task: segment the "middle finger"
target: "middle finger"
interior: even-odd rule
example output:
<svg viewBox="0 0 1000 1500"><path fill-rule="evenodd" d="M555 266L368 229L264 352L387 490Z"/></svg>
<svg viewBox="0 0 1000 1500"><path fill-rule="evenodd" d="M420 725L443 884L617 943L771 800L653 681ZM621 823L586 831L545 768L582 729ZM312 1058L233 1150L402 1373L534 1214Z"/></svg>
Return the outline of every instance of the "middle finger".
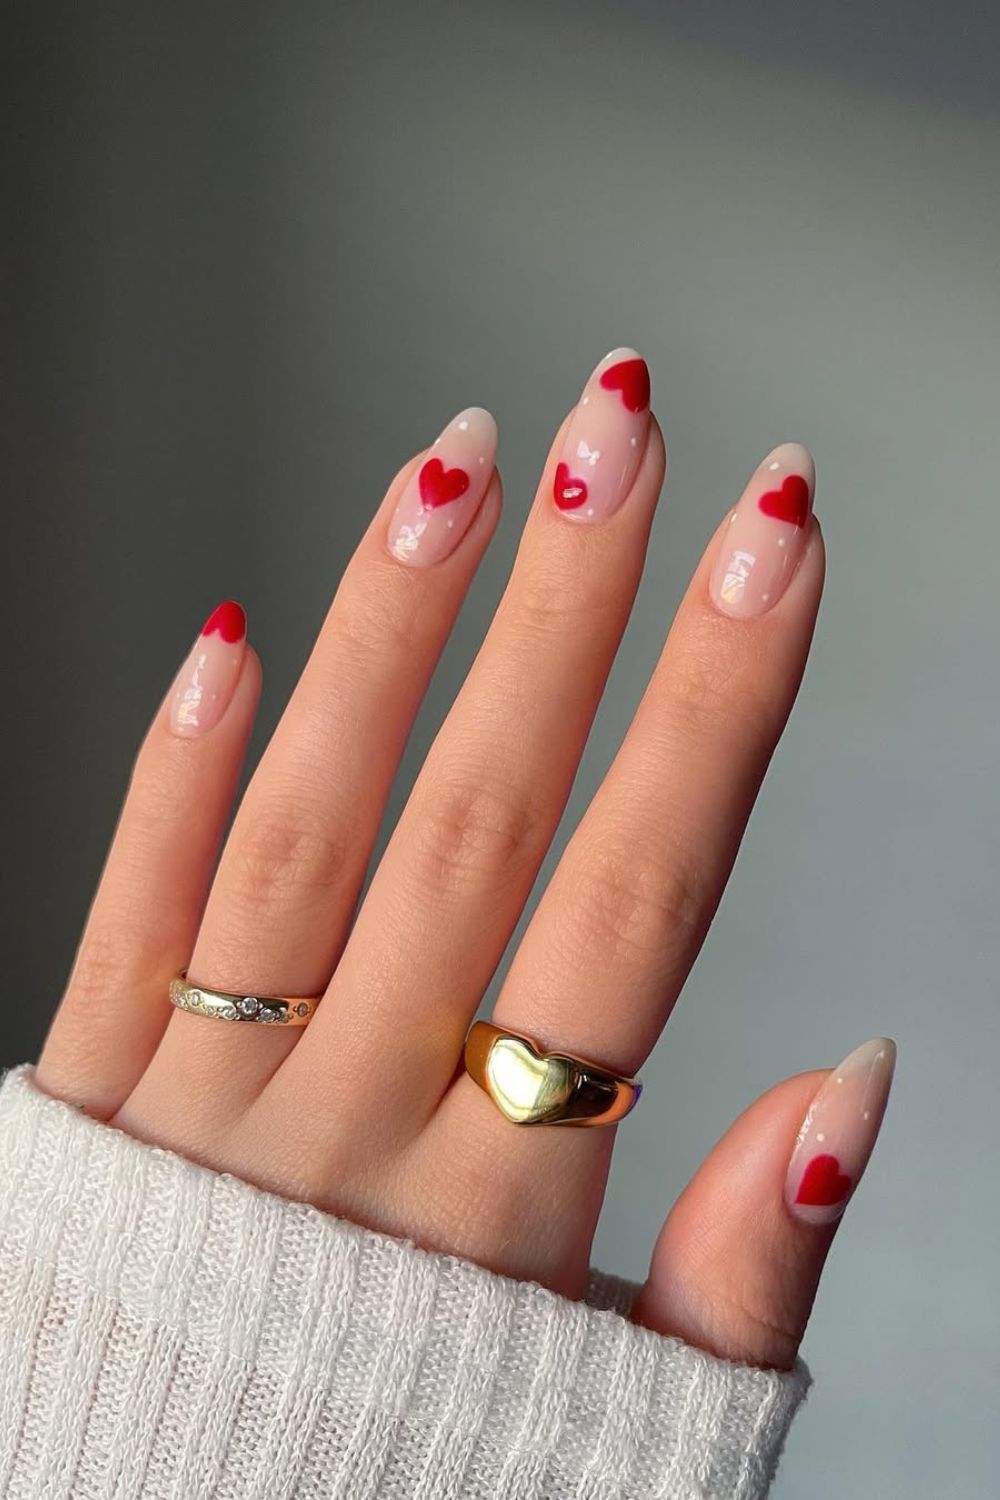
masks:
<svg viewBox="0 0 1000 1500"><path fill-rule="evenodd" d="M648 371L634 350L618 348L601 361L553 446L507 590L477 660L424 766L375 876L319 1014L270 1086L296 1099L312 1093L315 1119L325 1119L332 1100L348 1101L378 1055L380 1080L398 1103L388 1127L412 1127L430 1111L449 1081L462 1036L519 917L565 804L585 740L633 603L665 461L660 429L650 421Z"/></svg>

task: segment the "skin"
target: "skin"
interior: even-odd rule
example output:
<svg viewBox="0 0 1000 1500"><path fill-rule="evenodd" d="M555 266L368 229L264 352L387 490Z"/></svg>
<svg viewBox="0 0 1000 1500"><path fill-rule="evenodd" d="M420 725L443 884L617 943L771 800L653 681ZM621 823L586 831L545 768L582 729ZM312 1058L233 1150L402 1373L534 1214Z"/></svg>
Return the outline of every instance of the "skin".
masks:
<svg viewBox="0 0 1000 1500"><path fill-rule="evenodd" d="M519 917L562 811L638 586L666 459L656 422L626 500L601 524L570 524L551 502L552 481L572 412L555 438L506 592L475 663L430 752L359 912L354 908L410 724L501 511L499 476L451 556L418 569L390 555L386 529L422 454L398 474L347 569L305 670L245 795L215 868L260 690L260 663L248 648L231 702L211 732L186 739L171 733L166 701L149 728L70 980L36 1069L40 1086L135 1135L283 1195L575 1297L582 1293L616 1131L512 1127L460 1068L463 1037ZM708 584L726 521L700 562L623 747L569 845L519 947L496 1007L495 1020L633 1075L659 1037L714 915L758 788L799 686L822 589L824 557L819 525L810 518L798 568L780 601L759 619L732 619L713 605ZM753 1103L718 1144L667 1217L632 1316L725 1357L784 1368L794 1362L835 1226L800 1224L784 1208L783 1182L799 1126L826 1070L790 1078ZM243 993L325 994L315 1020L299 1032L225 1025L171 1009L167 981L182 966L206 984Z"/></svg>

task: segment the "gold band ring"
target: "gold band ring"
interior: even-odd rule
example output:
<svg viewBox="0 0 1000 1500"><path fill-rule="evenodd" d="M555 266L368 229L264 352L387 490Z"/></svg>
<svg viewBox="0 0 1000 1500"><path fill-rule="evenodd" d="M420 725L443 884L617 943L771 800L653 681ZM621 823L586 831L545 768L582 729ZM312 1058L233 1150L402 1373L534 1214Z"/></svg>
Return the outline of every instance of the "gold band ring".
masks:
<svg viewBox="0 0 1000 1500"><path fill-rule="evenodd" d="M259 996L225 992L194 984L187 979L186 971L182 971L170 982L169 995L171 1003L181 1010L221 1020L296 1027L305 1026L312 1018L319 1004L319 998Z"/></svg>
<svg viewBox="0 0 1000 1500"><path fill-rule="evenodd" d="M613 1124L625 1116L637 1102L642 1088L638 1080L622 1077L587 1060L563 1052L545 1052L529 1037L479 1020L472 1025L466 1039L464 1057L467 1072L509 1121L518 1124L558 1124L589 1126Z"/></svg>

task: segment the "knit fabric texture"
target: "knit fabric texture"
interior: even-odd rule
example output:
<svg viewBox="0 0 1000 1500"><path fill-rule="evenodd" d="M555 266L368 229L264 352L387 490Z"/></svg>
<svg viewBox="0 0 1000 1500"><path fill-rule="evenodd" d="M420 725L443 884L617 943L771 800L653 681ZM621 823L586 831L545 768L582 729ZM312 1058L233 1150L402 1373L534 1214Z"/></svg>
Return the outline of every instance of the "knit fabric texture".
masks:
<svg viewBox="0 0 1000 1500"><path fill-rule="evenodd" d="M782 1374L729 1363L627 1321L630 1286L595 1272L586 1303L355 1226L142 1143L41 1091L28 1064L7 1072L0 1087L0 1495L6 1500L209 1500L487 1500L757 1500L766 1494L792 1416L810 1382L804 1364Z"/></svg>

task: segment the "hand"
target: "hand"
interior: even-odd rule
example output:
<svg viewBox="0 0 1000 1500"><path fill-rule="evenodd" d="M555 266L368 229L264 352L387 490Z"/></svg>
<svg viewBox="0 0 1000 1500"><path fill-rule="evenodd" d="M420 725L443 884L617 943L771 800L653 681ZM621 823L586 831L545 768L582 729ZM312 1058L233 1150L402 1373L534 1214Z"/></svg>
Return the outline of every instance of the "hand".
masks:
<svg viewBox="0 0 1000 1500"><path fill-rule="evenodd" d="M261 685L239 605L222 605L210 619L148 732L70 981L37 1067L38 1084L132 1134L296 1200L575 1297L583 1292L616 1129L511 1125L460 1066L465 1033L513 931L557 825L635 594L665 463L661 432L649 413L646 365L629 350L603 359L554 441L509 584L478 657L426 761L355 920L355 907L400 754L431 673L501 511L493 422L485 411L467 410L397 476L346 572L307 666L251 782L215 867ZM619 754L570 843L517 951L494 1020L630 1076L657 1040L707 931L803 670L823 583L823 544L812 513L813 462L801 446L776 448L710 542ZM783 1368L793 1363L834 1227L869 1155L889 1088L893 1044L876 1040L840 1067L789 1078L751 1106L711 1154L667 1218L632 1316L726 1357ZM196 983L241 994L324 996L314 1020L299 1030L210 1020L170 1007L167 984L185 966Z"/></svg>

